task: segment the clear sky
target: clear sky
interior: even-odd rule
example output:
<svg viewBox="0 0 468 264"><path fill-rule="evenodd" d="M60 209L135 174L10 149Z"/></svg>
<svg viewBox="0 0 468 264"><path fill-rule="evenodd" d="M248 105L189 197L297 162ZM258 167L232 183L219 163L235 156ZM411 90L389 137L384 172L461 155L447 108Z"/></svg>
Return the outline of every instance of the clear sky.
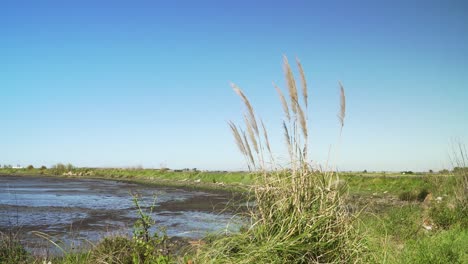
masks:
<svg viewBox="0 0 468 264"><path fill-rule="evenodd" d="M229 85L231 81L239 85L247 94L270 130L274 148L279 153L284 149L281 132L281 108L272 81L285 86L282 70L282 55L301 58L310 87L311 158L319 163L327 160L329 147L339 151L335 163L342 170L424 170L448 167L448 151L451 138L456 137L468 142L468 1L460 1L149 1L7 1L0 2L0 164L51 165L60 162L84 166L134 166L236 170L244 167L243 158L237 150L226 121L239 121L243 107ZM336 117L339 101L338 80L343 81L347 96L347 117L339 146L339 125Z"/></svg>

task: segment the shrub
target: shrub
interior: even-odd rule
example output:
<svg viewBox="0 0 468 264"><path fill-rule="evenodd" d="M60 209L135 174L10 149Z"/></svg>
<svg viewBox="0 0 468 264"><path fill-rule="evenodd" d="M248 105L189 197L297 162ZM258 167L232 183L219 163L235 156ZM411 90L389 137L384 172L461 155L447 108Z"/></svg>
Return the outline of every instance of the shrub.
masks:
<svg viewBox="0 0 468 264"><path fill-rule="evenodd" d="M164 228L160 227L159 226L160 232L150 233L150 228L154 226L156 222L151 216L156 206L156 195L154 198L153 203L149 206L141 207L137 194L133 194L133 201L138 213L138 218L133 227L133 248L132 257L133 263L169 263L170 259L168 255L167 243L167 236ZM144 210L143 208L149 208L148 210Z"/></svg>
<svg viewBox="0 0 468 264"><path fill-rule="evenodd" d="M30 257L29 253L25 249L15 234L11 233L7 234L0 232L0 263L29 263Z"/></svg>
<svg viewBox="0 0 468 264"><path fill-rule="evenodd" d="M27 168L29 170L33 170L34 168L34 166L32 165L28 165Z"/></svg>
<svg viewBox="0 0 468 264"><path fill-rule="evenodd" d="M56 175L61 175L65 173L66 171L67 173L67 169L65 165L61 163L59 163L55 165L51 168L53 174Z"/></svg>
<svg viewBox="0 0 468 264"><path fill-rule="evenodd" d="M74 168L75 167L71 164L69 162L66 166L66 170L68 171L72 171Z"/></svg>
<svg viewBox="0 0 468 264"><path fill-rule="evenodd" d="M341 191L333 187L333 183L340 179L333 171L320 171L315 169L308 163L307 90L305 79L301 64L297 61L301 78L302 92L299 96L291 69L285 56L284 67L290 97L288 102L278 87L277 89L285 115L283 126L289 157L289 164L288 168L269 167L265 164L277 164L271 150L267 131L262 121L258 122L252 106L243 92L237 86L232 85L234 90L241 98L248 112L244 117L246 132L230 121L229 124L237 144L257 182L251 191L255 199L255 206L251 208L249 216L251 224L242 232L215 240L202 249L197 256L200 263L294 263L337 262L341 263L354 262L361 258L363 249L360 239L353 227L353 217L347 213ZM344 127L345 105L344 89L341 85L341 102L339 114L340 126Z"/></svg>

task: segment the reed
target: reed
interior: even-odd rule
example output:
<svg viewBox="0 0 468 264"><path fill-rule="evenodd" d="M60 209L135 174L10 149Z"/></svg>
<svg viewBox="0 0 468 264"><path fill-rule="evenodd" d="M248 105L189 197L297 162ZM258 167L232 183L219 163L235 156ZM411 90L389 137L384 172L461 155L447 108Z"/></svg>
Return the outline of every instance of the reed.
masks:
<svg viewBox="0 0 468 264"><path fill-rule="evenodd" d="M197 257L199 263L352 263L360 261L364 247L353 224L355 218L346 211L342 189L334 187L335 172L316 169L312 166L307 157L309 131L307 114L308 100L307 82L301 63L296 60L301 78L302 93L298 93L295 79L287 57L283 57L283 66L289 98L286 98L279 87L273 84L279 96L281 106L285 115L282 128L289 155L288 164L284 167L277 165L273 162L272 168L268 168L264 165L265 155L269 155L271 161L275 160L272 153L267 131L262 121L260 121L264 134L257 133L254 126L259 122L251 103L243 91L233 83L233 88L244 104L247 113L244 118L248 138L239 126L228 122L239 149L247 161L256 182L251 191L255 206L251 207L249 213L250 225L242 232L216 240L199 251ZM341 127L343 127L346 110L344 88L340 83L341 99L339 116ZM250 145L256 150L251 152Z"/></svg>

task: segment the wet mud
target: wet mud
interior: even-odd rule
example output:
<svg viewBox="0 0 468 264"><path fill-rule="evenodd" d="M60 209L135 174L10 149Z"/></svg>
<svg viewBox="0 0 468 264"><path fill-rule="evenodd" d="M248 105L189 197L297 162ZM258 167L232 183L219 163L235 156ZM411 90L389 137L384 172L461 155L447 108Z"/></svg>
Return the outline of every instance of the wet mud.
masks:
<svg viewBox="0 0 468 264"><path fill-rule="evenodd" d="M26 242L30 248L35 248L43 244L45 239L37 235L36 231L46 234L53 240L61 242L65 245L96 242L102 237L116 234L125 235L131 235L133 225L138 215L131 196L137 194L143 210L155 219L156 224L152 231L157 233L163 226L168 236L190 239L197 239L214 232L234 231L239 223L236 213L239 196L228 192L215 191L211 192L169 187L151 186L134 183L95 179L77 179L31 176L0 176L0 231L4 233L11 232L20 236L22 240ZM150 214L150 207L155 202L154 210Z"/></svg>

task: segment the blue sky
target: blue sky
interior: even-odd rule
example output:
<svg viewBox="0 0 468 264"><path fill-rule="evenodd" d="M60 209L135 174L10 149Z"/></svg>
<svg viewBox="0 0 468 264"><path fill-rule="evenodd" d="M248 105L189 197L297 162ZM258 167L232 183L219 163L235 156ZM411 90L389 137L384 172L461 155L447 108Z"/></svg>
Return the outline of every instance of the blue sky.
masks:
<svg viewBox="0 0 468 264"><path fill-rule="evenodd" d="M281 109L272 81L284 86L282 55L301 58L309 84L310 102L311 159L320 163L327 161L329 147L335 152L333 162L342 170L424 170L448 167L449 142L453 137L468 141L468 25L468 3L462 1L334 1L232 1L1 1L0 11L0 164L49 165L59 162L72 163L78 166L130 166L214 169L244 169L243 159L237 150L227 125L228 120L240 121L243 106L228 85L232 81L244 90L269 128L275 151L282 156ZM338 141L339 125L337 120L339 79L344 83L347 96L347 117L342 138Z"/></svg>

